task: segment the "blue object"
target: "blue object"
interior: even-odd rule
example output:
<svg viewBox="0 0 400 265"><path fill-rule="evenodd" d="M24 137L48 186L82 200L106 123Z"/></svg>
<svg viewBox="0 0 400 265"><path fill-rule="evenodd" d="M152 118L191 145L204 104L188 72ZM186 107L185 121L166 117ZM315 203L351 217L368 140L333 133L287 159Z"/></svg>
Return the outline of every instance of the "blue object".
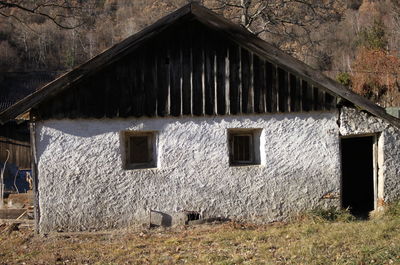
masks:
<svg viewBox="0 0 400 265"><path fill-rule="evenodd" d="M31 179L31 170L18 170L18 168L15 164L11 164L7 163L6 168L4 172L4 178L5 192L13 192L26 193L30 188L29 181L28 183L29 176ZM0 162L0 173L3 168L4 164ZM14 183L14 179L15 181L15 186Z"/></svg>

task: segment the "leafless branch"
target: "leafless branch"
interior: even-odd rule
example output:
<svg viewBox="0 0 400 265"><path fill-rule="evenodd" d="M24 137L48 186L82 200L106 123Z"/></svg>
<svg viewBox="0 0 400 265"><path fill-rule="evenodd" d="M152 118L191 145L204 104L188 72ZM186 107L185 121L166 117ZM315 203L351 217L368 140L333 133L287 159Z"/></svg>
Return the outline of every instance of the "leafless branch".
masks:
<svg viewBox="0 0 400 265"><path fill-rule="evenodd" d="M257 35L264 34L271 34L277 37L284 47L286 42L295 42L299 45L317 45L320 41L312 39L313 30L328 22L340 21L342 11L336 8L341 6L340 1L328 0L315 1L309 0L217 0L217 5L213 10L223 10L225 14L229 14L229 18L237 21L245 28Z"/></svg>
<svg viewBox="0 0 400 265"><path fill-rule="evenodd" d="M49 1L41 2L35 1L36 3L32 6L21 4L21 1L8 1L0 0L0 9L4 10L0 15L6 17L12 18L22 23L23 20L19 16L15 15L15 11L19 11L24 12L28 14L34 15L41 16L53 22L54 24L63 29L74 29L80 27L85 23L76 23L72 25L65 22L65 20L71 18L75 18L75 15L67 15L60 12L53 14L53 10L63 10L66 12L73 11L81 9L81 7L70 4L68 1ZM64 21L61 21L60 18L64 19ZM26 26L26 22L22 24Z"/></svg>

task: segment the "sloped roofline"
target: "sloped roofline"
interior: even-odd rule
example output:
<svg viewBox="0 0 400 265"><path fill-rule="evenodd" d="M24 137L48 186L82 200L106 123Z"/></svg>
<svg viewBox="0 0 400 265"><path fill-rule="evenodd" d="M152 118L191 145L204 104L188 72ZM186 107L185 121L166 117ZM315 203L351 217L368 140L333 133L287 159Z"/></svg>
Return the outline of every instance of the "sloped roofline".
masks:
<svg viewBox="0 0 400 265"><path fill-rule="evenodd" d="M400 128L400 120L386 113L384 109L375 104L369 100L357 94L335 81L309 66L259 38L242 27L232 22L204 7L196 3L191 3L183 7L157 21L157 22L106 50L95 57L56 79L38 90L19 101L7 109L0 113L0 123L3 123L18 116L34 107L46 98L57 93L70 85L75 83L82 79L83 77L94 73L117 60L130 52L137 47L143 42L156 35L175 23L188 17L192 17L207 26L218 31L232 40L278 66L291 72L297 75L311 84L318 86L337 96L347 100L351 102L359 108L385 120L396 127Z"/></svg>

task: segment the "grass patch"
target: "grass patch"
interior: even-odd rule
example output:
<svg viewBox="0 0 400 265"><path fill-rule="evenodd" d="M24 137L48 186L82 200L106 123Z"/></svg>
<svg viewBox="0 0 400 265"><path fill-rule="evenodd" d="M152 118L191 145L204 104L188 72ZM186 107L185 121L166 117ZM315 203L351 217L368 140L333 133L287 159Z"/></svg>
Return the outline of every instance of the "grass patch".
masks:
<svg viewBox="0 0 400 265"><path fill-rule="evenodd" d="M116 231L104 235L82 234L74 234L66 236L62 234L51 235L46 238L34 236L32 231L24 230L13 232L10 237L0 236L0 264L163 264L326 264L400 264L400 203L390 206L385 214L367 221L354 220L347 212L330 210L325 211L317 210L290 223L277 223L259 226L234 223L175 228L170 230Z"/></svg>
<svg viewBox="0 0 400 265"><path fill-rule="evenodd" d="M342 222L349 222L354 221L357 219L352 215L350 214L349 210L345 209L337 209L336 207L332 207L328 209L324 209L318 208L320 209L315 209L308 214L309 218L316 219L320 219L321 221Z"/></svg>

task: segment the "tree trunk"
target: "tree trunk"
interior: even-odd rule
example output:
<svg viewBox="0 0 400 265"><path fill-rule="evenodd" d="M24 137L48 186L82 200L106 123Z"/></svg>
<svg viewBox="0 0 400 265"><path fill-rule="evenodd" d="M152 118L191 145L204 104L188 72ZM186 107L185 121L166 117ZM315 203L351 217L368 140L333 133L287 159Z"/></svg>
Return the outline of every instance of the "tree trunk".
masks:
<svg viewBox="0 0 400 265"><path fill-rule="evenodd" d="M251 2L251 0L241 0L242 13L241 14L241 23L244 27L248 28L249 26L249 9Z"/></svg>

